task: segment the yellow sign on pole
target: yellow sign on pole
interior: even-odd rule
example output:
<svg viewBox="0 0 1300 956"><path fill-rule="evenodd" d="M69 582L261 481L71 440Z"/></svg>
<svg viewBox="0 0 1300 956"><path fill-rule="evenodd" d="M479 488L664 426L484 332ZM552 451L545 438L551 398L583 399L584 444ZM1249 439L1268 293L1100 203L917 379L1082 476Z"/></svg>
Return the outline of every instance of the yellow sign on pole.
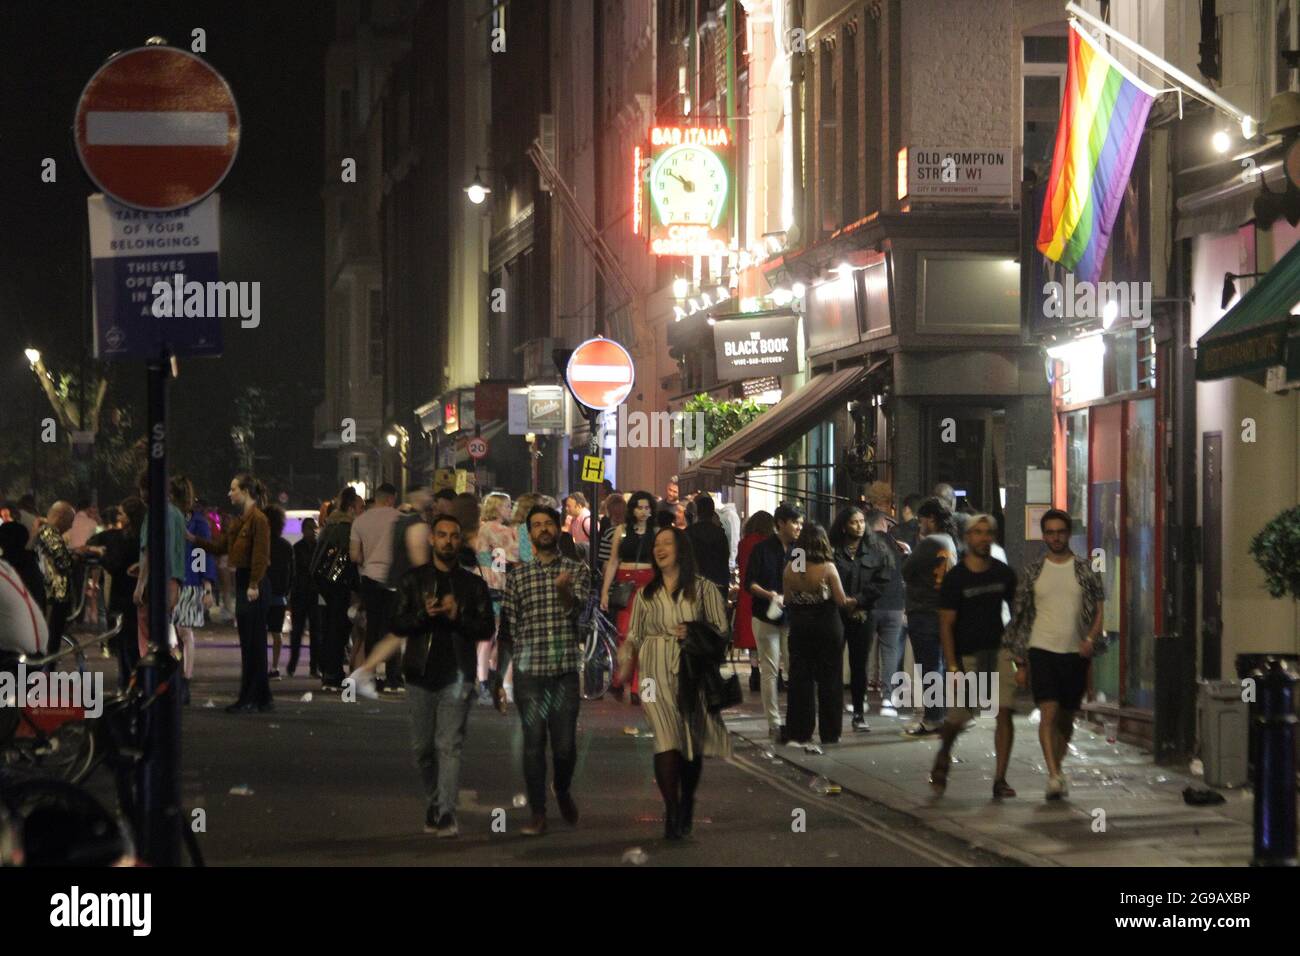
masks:
<svg viewBox="0 0 1300 956"><path fill-rule="evenodd" d="M582 472L582 482L601 483L604 478L604 461L602 457L589 455L583 457Z"/></svg>

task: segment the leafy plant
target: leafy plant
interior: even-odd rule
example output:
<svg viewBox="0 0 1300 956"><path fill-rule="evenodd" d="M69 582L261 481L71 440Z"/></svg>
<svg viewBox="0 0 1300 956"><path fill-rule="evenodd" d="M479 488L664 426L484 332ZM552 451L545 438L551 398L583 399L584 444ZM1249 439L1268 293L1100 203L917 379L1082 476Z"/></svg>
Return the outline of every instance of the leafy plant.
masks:
<svg viewBox="0 0 1300 956"><path fill-rule="evenodd" d="M703 413L705 426L704 452L709 452L754 420L768 408L750 398L726 401L718 401L708 394L700 393L688 400L682 410L687 414Z"/></svg>
<svg viewBox="0 0 1300 956"><path fill-rule="evenodd" d="M1289 596L1300 600L1300 506L1295 506L1280 513L1271 520L1255 535L1250 544L1249 551L1265 574L1267 588L1271 596L1278 598Z"/></svg>

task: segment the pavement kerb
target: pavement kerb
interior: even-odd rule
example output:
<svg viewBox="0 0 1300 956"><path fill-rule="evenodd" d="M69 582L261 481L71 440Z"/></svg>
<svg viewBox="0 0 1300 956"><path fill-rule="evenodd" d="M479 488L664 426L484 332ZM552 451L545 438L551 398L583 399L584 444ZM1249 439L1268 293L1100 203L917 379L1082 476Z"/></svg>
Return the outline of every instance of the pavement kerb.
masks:
<svg viewBox="0 0 1300 956"><path fill-rule="evenodd" d="M927 818L916 814L911 806L905 802L890 798L879 792L865 792L863 788L847 785L839 780L834 780L843 790L860 798L883 806L906 817L921 826L940 832L949 837L957 839L974 848L1030 866L1045 867L1058 867L1064 865L1055 860L1029 853L997 839L983 836L978 841L972 841L968 831L957 824L944 818ZM784 753L773 750L779 759L811 775L817 775L818 771ZM729 732L736 737L762 750L769 749L767 738L755 739L729 727Z"/></svg>

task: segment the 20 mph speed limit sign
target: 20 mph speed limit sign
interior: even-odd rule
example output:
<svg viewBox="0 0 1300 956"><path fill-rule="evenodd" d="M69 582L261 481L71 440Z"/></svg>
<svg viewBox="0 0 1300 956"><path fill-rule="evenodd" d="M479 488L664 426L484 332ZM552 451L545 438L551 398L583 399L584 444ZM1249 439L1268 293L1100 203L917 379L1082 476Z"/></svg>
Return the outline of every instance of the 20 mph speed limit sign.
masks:
<svg viewBox="0 0 1300 956"><path fill-rule="evenodd" d="M487 456L489 449L489 445L486 439L479 437L474 437L469 439L466 446L467 452L470 458L476 461L483 459Z"/></svg>

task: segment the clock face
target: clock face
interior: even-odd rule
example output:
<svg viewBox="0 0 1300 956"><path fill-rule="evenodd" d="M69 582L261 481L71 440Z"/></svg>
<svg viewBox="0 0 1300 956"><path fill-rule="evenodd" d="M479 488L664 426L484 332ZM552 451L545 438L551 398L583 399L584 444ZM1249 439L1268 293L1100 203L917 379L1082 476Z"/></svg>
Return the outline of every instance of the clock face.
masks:
<svg viewBox="0 0 1300 956"><path fill-rule="evenodd" d="M726 167L716 154L703 146L683 144L668 149L655 160L650 173L651 194L661 223L703 224L711 228L717 226L726 205L729 183Z"/></svg>

